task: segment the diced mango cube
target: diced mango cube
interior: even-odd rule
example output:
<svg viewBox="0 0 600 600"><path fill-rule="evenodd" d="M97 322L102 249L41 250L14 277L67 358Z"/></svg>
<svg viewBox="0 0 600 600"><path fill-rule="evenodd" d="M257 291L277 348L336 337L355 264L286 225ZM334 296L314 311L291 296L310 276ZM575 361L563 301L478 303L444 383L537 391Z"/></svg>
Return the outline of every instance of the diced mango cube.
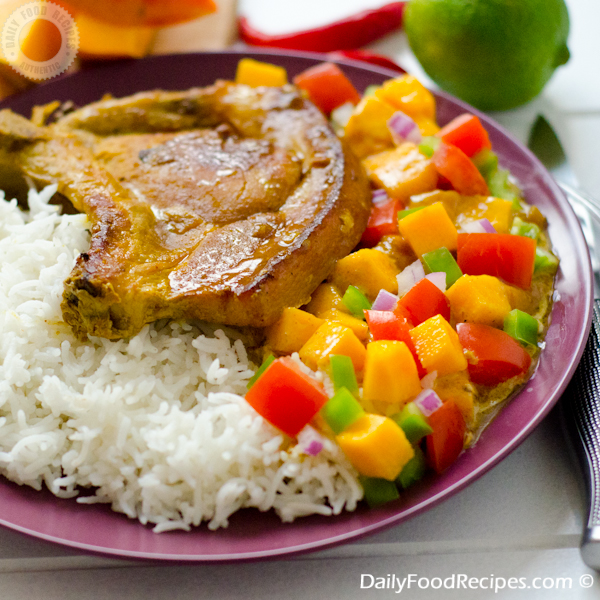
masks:
<svg viewBox="0 0 600 600"><path fill-rule="evenodd" d="M417 117L415 121L423 137L435 135L440 129L435 120L427 117Z"/></svg>
<svg viewBox="0 0 600 600"><path fill-rule="evenodd" d="M493 327L502 328L506 316L511 310L511 305L509 301L505 284L495 277L487 275L463 275L445 292L450 303L453 316L456 322L482 323Z"/></svg>
<svg viewBox="0 0 600 600"><path fill-rule="evenodd" d="M248 85L252 87L265 86L284 86L287 82L287 73L285 68L272 64L248 58L243 58L238 62L235 79L235 83Z"/></svg>
<svg viewBox="0 0 600 600"><path fill-rule="evenodd" d="M394 107L374 96L368 96L363 98L355 108L344 129L344 138L357 157L361 158L379 152L387 148L393 147L393 140L387 122L396 111Z"/></svg>
<svg viewBox="0 0 600 600"><path fill-rule="evenodd" d="M395 340L379 340L368 343L366 351L365 368L363 384L363 395L365 399L388 404L396 404L398 408L412 398L418 395L422 390L415 361L406 343Z"/></svg>
<svg viewBox="0 0 600 600"><path fill-rule="evenodd" d="M361 249L337 261L331 277L333 283L338 288L345 291L349 285L353 285L362 291L370 301L374 300L382 288L394 294L398 292L397 276L399 271L391 257L376 249Z"/></svg>
<svg viewBox="0 0 600 600"><path fill-rule="evenodd" d="M326 365L330 354L339 354L349 356L352 361L356 372L363 371L366 349L351 329L340 324L326 321L316 331L301 348L299 352L300 359L313 370Z"/></svg>
<svg viewBox="0 0 600 600"><path fill-rule="evenodd" d="M345 312L336 309L332 309L323 313L322 314L321 318L328 321L339 323L352 330L360 341L365 343L369 335L369 331L367 323Z"/></svg>
<svg viewBox="0 0 600 600"><path fill-rule="evenodd" d="M476 391L468 376L468 371L465 370L436 378L433 385L433 389L444 402L448 400L453 400L461 412L467 424L472 424L474 416L474 402Z"/></svg>
<svg viewBox="0 0 600 600"><path fill-rule="evenodd" d="M144 56L148 53L156 31L154 28L146 27L121 26L97 20L82 13L78 13L75 18L76 24L79 31L79 56L88 59L119 58L128 57L139 58Z"/></svg>
<svg viewBox="0 0 600 600"><path fill-rule="evenodd" d="M335 438L342 450L359 473L364 476L381 478L392 481L399 475L402 469L414 455L414 451L401 428L391 418L373 414L366 414L361 417Z"/></svg>
<svg viewBox="0 0 600 600"><path fill-rule="evenodd" d="M436 371L441 376L467 369L467 361L464 355L457 333L441 315L435 315L411 330L410 335L422 366L429 373Z"/></svg>
<svg viewBox="0 0 600 600"><path fill-rule="evenodd" d="M321 283L312 294L310 302L304 307L306 311L320 318L323 318L323 314L333 309L350 314L349 311L343 301L341 295L335 286L330 283Z"/></svg>
<svg viewBox="0 0 600 600"><path fill-rule="evenodd" d="M399 231L407 240L418 256L445 246L450 252L457 249L457 231L442 203L436 202L399 220Z"/></svg>
<svg viewBox="0 0 600 600"><path fill-rule="evenodd" d="M463 201L463 197L454 190L441 190L437 189L432 191L417 195L411 197L409 208L412 208L428 206L438 202L442 203L451 220L456 219L462 209L461 205Z"/></svg>
<svg viewBox="0 0 600 600"><path fill-rule="evenodd" d="M362 162L370 179L376 187L385 189L389 196L407 202L412 195L423 193L435 189L438 181L438 173L431 160L420 153L416 145L410 142L406 142L391 150L387 150L365 158Z"/></svg>
<svg viewBox="0 0 600 600"><path fill-rule="evenodd" d="M272 325L266 329L266 344L275 352L284 354L288 354L299 351L302 347L320 326L323 322L323 320L305 311L295 308L288 307L284 309L280 318Z"/></svg>
<svg viewBox="0 0 600 600"><path fill-rule="evenodd" d="M388 81L375 91L375 96L391 105L416 120L421 117L426 117L435 121L436 113L435 99L431 92L424 87L416 77L406 74Z"/></svg>

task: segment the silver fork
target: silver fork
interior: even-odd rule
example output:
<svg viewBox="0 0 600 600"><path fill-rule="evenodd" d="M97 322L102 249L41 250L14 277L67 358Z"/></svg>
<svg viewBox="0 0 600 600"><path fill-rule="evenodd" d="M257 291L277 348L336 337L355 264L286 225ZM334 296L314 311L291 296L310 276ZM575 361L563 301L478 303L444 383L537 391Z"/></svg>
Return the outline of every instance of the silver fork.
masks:
<svg viewBox="0 0 600 600"><path fill-rule="evenodd" d="M580 221L590 252L591 261L594 273L594 303L591 332L583 356L570 384L560 402L564 422L569 433L572 446L579 458L585 480L587 493L587 520L585 524L581 545L581 554L584 562L590 567L600 571L600 258L599 234L600 230L600 204L590 196L565 184L559 182Z"/></svg>

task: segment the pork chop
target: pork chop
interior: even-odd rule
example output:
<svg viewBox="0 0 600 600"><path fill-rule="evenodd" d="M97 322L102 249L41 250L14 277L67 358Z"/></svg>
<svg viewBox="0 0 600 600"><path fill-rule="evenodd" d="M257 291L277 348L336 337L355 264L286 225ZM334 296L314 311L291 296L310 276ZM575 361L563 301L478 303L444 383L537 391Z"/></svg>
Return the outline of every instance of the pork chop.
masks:
<svg viewBox="0 0 600 600"><path fill-rule="evenodd" d="M221 81L212 86L180 92L149 91L120 99L107 99L67 114L47 126L45 119L49 110L39 109L33 122L8 111L0 111L0 166L4 174L22 173L40 186L55 182L77 210L86 212L92 225L90 250L80 255L64 286L62 314L79 338L94 335L114 339L132 336L147 323L163 318L199 319L237 326L265 326L275 321L284 307L304 305L317 285L329 274L336 260L353 250L366 225L371 207L368 181L357 159L343 145L319 110L291 85L280 88L257 88Z"/></svg>

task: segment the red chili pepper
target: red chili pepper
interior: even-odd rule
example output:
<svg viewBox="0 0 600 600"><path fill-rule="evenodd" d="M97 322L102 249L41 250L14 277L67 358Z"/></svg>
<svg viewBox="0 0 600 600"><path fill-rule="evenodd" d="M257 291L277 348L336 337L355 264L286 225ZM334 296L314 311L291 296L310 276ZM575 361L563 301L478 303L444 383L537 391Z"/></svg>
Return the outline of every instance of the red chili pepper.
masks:
<svg viewBox="0 0 600 600"><path fill-rule="evenodd" d="M434 284L428 279L422 279L413 286L399 301L399 305L406 309L412 321L416 326L439 313L446 321L450 321L450 304L445 294Z"/></svg>
<svg viewBox="0 0 600 600"><path fill-rule="evenodd" d="M291 437L295 437L311 420L327 401L328 397L320 383L301 371L298 365L288 357L283 357L273 361L246 394L246 401L262 416L273 425Z"/></svg>
<svg viewBox="0 0 600 600"><path fill-rule="evenodd" d="M309 30L277 35L264 34L250 25L247 18L240 17L238 25L241 39L249 45L322 52L352 49L367 45L372 42L397 29L401 26L403 13L406 2L392 2L376 9L366 10L351 16L329 24Z"/></svg>
<svg viewBox="0 0 600 600"><path fill-rule="evenodd" d="M512 285L525 289L530 287L534 268L536 247L536 241L528 237L508 234L490 233L480 233L466 234L458 234L457 243L457 262L464 275L481 275L485 274L497 277Z"/></svg>
<svg viewBox="0 0 600 600"><path fill-rule="evenodd" d="M469 157L473 156L484 149L491 149L492 146L487 132L478 117L468 113L466 113L455 118L441 129L435 135L439 137L446 143L455 145Z"/></svg>
<svg viewBox="0 0 600 600"><path fill-rule="evenodd" d="M329 114L335 108L349 102L356 104L361 100L360 95L352 83L335 63L324 62L302 72L293 79L294 84L307 92L310 98L325 114Z"/></svg>
<svg viewBox="0 0 600 600"><path fill-rule="evenodd" d="M366 50L358 49L360 50L342 50L329 53L329 57L333 59L337 58L355 60L364 62L392 70L402 74L406 73L407 71L388 57L381 54Z"/></svg>
<svg viewBox="0 0 600 600"><path fill-rule="evenodd" d="M404 208L402 202L398 199L391 199L390 201L379 204L375 204L372 208L368 223L361 240L362 246L371 247L377 244L384 235L398 234L398 212Z"/></svg>
<svg viewBox="0 0 600 600"><path fill-rule="evenodd" d="M438 173L450 181L454 189L461 194L468 195L482 195L489 196L490 194L487 184L485 180L477 168L468 156L456 146L446 143L442 141L435 150L432 159Z"/></svg>
<svg viewBox="0 0 600 600"><path fill-rule="evenodd" d="M429 463L438 474L442 472L455 462L463 449L466 426L462 413L455 403L450 399L428 417L428 424L434 431L426 437L426 452Z"/></svg>
<svg viewBox="0 0 600 600"><path fill-rule="evenodd" d="M474 383L491 386L497 385L515 376L526 374L531 364L531 357L519 343L508 334L503 331L484 324L466 323L461 323L456 326L460 344L471 353L475 360L469 363L468 369L470 378Z"/></svg>

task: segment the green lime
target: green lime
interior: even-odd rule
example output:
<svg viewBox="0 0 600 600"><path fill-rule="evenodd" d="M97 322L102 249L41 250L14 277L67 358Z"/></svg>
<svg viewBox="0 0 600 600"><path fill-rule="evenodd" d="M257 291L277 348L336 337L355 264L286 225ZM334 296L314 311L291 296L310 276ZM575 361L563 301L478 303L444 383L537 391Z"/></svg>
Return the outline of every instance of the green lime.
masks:
<svg viewBox="0 0 600 600"><path fill-rule="evenodd" d="M412 50L426 72L441 88L484 110L505 110L524 104L539 94L557 67L568 61L569 51L566 44L569 30L569 16L564 0L410 0L404 13L404 26Z"/></svg>

